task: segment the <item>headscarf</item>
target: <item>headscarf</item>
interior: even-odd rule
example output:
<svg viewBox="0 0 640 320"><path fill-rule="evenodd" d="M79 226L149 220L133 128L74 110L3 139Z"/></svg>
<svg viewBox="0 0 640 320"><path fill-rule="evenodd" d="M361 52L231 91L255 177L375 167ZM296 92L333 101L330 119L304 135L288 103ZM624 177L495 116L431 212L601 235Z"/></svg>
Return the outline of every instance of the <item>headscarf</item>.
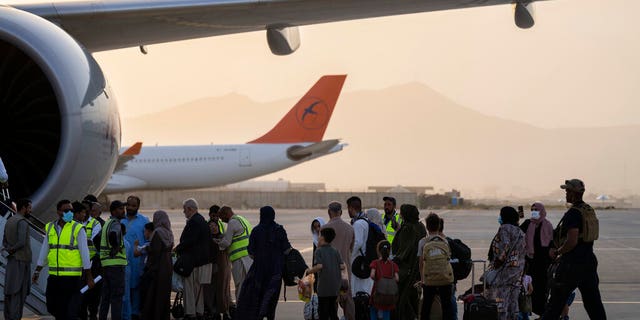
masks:
<svg viewBox="0 0 640 320"><path fill-rule="evenodd" d="M318 233L315 232L313 228L313 222L318 221L320 225L320 227L324 226L326 222L325 221L322 217L316 217L312 222L310 228L312 236L313 242L313 243L317 248L318 244L318 240L319 236Z"/></svg>
<svg viewBox="0 0 640 320"><path fill-rule="evenodd" d="M518 227L519 215L515 208L508 206L506 206L500 209L500 215L502 222L502 224L510 224L515 226Z"/></svg>
<svg viewBox="0 0 640 320"><path fill-rule="evenodd" d="M371 208L366 210L365 214L370 222L372 222L378 225L383 232L383 233L386 232L386 228L382 220L382 215L378 209L374 208Z"/></svg>
<svg viewBox="0 0 640 320"><path fill-rule="evenodd" d="M553 227L551 223L546 218L547 213L544 205L540 202L534 202L532 206L534 208L540 212L540 219L531 219L528 227L526 231L526 248L528 257L533 257L534 253L535 244L534 243L535 235L535 231L539 224L540 226L540 238L542 247L548 247L553 237Z"/></svg>
<svg viewBox="0 0 640 320"><path fill-rule="evenodd" d="M261 208L260 209L260 222L258 223L265 225L265 226L270 225L275 225L275 210L270 206L265 206Z"/></svg>
<svg viewBox="0 0 640 320"><path fill-rule="evenodd" d="M400 228L396 233L396 235L392 244L392 251L395 256L408 256L415 255L417 258L417 244L420 239L426 236L426 229L419 221L419 212L416 206L413 205L403 204L400 211L403 221L403 222Z"/></svg>
<svg viewBox="0 0 640 320"><path fill-rule="evenodd" d="M174 243L174 237L171 228L171 224L166 211L159 210L153 213L153 220L154 230L151 236L152 240L154 236L158 236L161 240L167 247L172 248Z"/></svg>

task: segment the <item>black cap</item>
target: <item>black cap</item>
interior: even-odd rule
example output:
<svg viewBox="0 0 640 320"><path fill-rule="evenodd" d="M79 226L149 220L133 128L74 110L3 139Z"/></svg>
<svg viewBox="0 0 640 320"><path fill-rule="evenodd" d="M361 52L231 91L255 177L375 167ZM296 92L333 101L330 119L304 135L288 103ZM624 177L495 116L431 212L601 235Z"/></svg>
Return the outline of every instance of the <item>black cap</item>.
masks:
<svg viewBox="0 0 640 320"><path fill-rule="evenodd" d="M390 201L395 207L396 205L396 199L393 197L389 196L385 196L384 198L383 196L383 201Z"/></svg>
<svg viewBox="0 0 640 320"><path fill-rule="evenodd" d="M98 202L98 200L95 195L89 194L83 198L83 202L89 202L93 203Z"/></svg>
<svg viewBox="0 0 640 320"><path fill-rule="evenodd" d="M125 203L122 202L118 200L114 200L116 201L112 201L110 205L110 211L114 211L114 210L125 206Z"/></svg>

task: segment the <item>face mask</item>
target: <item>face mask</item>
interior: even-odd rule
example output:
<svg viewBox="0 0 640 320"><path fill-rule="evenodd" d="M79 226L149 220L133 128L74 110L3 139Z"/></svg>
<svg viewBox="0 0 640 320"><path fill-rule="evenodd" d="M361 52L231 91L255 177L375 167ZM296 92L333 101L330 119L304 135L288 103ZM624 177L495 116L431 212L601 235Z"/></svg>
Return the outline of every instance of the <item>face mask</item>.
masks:
<svg viewBox="0 0 640 320"><path fill-rule="evenodd" d="M535 219L536 220L540 218L540 212L538 211L531 211L531 219Z"/></svg>
<svg viewBox="0 0 640 320"><path fill-rule="evenodd" d="M73 219L73 213L70 211L65 211L62 218L64 222L71 222Z"/></svg>
<svg viewBox="0 0 640 320"><path fill-rule="evenodd" d="M498 222L501 226L503 223L502 218L500 215L498 218Z"/></svg>

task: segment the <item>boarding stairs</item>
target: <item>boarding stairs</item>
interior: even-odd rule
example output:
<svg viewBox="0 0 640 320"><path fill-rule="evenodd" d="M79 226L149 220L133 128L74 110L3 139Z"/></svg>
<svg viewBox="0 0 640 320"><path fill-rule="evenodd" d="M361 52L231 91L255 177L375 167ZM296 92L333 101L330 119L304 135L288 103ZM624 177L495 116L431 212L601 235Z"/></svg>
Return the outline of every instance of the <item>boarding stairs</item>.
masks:
<svg viewBox="0 0 640 320"><path fill-rule="evenodd" d="M26 299L25 307L37 315L43 315L47 314L45 290L47 278L46 275L48 271L46 266L42 271L37 283L32 283L30 293ZM40 251L44 238L44 223L32 216L28 221L29 225L30 241L32 256L31 272L28 276L31 278L35 269ZM5 269L7 264L6 251L3 251L0 257L0 308L4 310L4 297ZM3 202L0 200L0 209L9 209L4 216L0 216L0 241L4 238L4 230L8 217L16 213ZM2 243L0 242L0 248Z"/></svg>

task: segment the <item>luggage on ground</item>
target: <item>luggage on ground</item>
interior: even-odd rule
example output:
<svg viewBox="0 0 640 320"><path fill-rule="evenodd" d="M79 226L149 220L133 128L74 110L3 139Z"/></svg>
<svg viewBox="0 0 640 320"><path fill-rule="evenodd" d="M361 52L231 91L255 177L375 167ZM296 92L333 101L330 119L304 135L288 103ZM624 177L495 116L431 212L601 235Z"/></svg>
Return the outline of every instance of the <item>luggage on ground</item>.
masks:
<svg viewBox="0 0 640 320"><path fill-rule="evenodd" d="M482 294L476 293L475 276L475 263L472 268L472 282L471 293L461 297L464 302L464 309L463 320L499 320L498 307L496 301L492 299L489 299L485 296L486 292L486 288L484 285ZM484 271L486 271L486 260L473 260L473 262L483 263L484 267Z"/></svg>

